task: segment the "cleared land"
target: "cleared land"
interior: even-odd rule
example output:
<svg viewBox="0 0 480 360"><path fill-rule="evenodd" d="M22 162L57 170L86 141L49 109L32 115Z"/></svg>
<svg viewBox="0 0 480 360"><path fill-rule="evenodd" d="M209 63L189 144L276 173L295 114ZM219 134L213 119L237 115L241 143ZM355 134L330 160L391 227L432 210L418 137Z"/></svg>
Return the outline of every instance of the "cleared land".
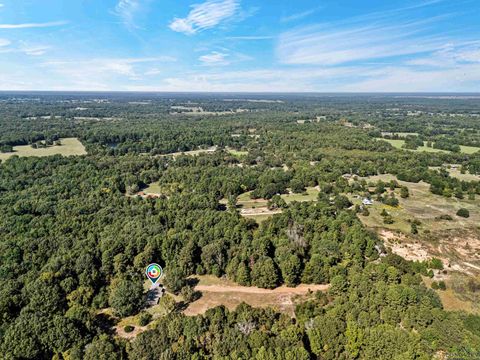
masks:
<svg viewBox="0 0 480 360"><path fill-rule="evenodd" d="M64 138L60 140L62 145L50 146L43 148L33 148L29 145L15 146L13 148L14 152L6 153L0 153L0 160L6 160L11 157L15 155L22 157L28 157L33 156L42 157L55 155L72 156L79 155L83 155L87 154L84 145L76 138Z"/></svg>
<svg viewBox="0 0 480 360"><path fill-rule="evenodd" d="M190 304L184 312L187 315L191 316L204 313L209 309L216 306L223 305L230 309L235 309L240 303L244 302L254 307L273 307L292 316L294 315L295 303L297 299L316 291L327 291L330 285L309 285L303 284L293 288L289 288L284 286L271 290L254 287L249 287L241 286L225 279L221 279L211 276L198 276L199 282L195 289L203 294L201 298Z"/></svg>
<svg viewBox="0 0 480 360"><path fill-rule="evenodd" d="M384 240L386 245L391 248L393 252L409 260L423 261L433 257L440 258L448 270L456 271L472 275L480 273L480 229L478 225L480 221L480 201L474 200L448 198L430 193L428 184L422 182L418 183L411 183L398 181L400 185L408 186L410 193L410 197L406 199L400 198L398 188L395 192L400 203L398 207L391 207L375 201L373 205L368 207L370 214L369 216L358 215L361 221L368 227L375 229ZM382 175L367 178L367 181L377 182L377 180L388 181L396 178L392 175ZM383 218L380 214L384 208L389 213L395 222L391 224L384 224ZM470 217L466 219L456 216L456 211L462 207L469 209ZM419 220L421 224L417 235L411 235L411 220ZM439 220L440 215L450 215L452 220ZM352 198L352 202L359 204L361 199Z"/></svg>
<svg viewBox="0 0 480 360"><path fill-rule="evenodd" d="M274 214L282 213L280 209L271 210L267 208L268 200L260 198L258 199L252 199L250 196L252 192L251 191L239 195L237 199L237 205L240 209L240 214L243 216L252 218L259 222L261 222L267 219ZM305 201L316 201L319 191L319 187L307 187L305 193L300 194L290 193L280 195L288 204L294 201L302 202Z"/></svg>
<svg viewBox="0 0 480 360"><path fill-rule="evenodd" d="M446 169L451 177L454 177L460 180L467 181L480 181L480 175L476 175L468 173L462 174L459 168L446 168ZM438 170L442 168L440 167L430 167L430 169L434 169Z"/></svg>
<svg viewBox="0 0 480 360"><path fill-rule="evenodd" d="M400 198L399 193L399 188L395 190L396 196L399 200L399 207L392 207L375 201L373 205L368 207L370 211L370 216L366 217L360 216L361 220L369 227L375 227L386 228L392 230L398 230L406 233L410 233L410 224L409 220L417 219L422 222L420 229L427 229L431 231L465 228L476 228L480 222L480 202L478 198L474 200L450 198L432 194L429 189L429 184L422 182L414 183L398 181L395 176L387 174L365 178L367 181L375 183L379 180L386 182L392 180L396 180L400 185L409 187L410 196L405 199ZM395 220L395 224L384 224L380 213L384 208L390 213ZM461 207L466 208L470 211L470 217L466 219L456 216L456 213ZM437 220L440 215L450 215L453 219L452 221L444 220ZM361 199L352 199L353 204L360 204Z"/></svg>
<svg viewBox="0 0 480 360"><path fill-rule="evenodd" d="M200 149L188 151L171 153L158 155L155 156L164 157L171 156L176 157L182 155L189 155L193 156L205 153L213 152L217 150L217 147L215 146L205 149Z"/></svg>
<svg viewBox="0 0 480 360"><path fill-rule="evenodd" d="M406 150L420 152L448 152L448 151L440 149L436 149L431 147L426 146L426 142L424 142L424 146L420 147L419 147L415 150L401 148L405 144L405 140L399 139L393 139L379 138L377 139L382 140L388 142L393 146L396 148ZM466 146L460 145L461 152L467 154L472 154L477 152L480 151L479 147Z"/></svg>
<svg viewBox="0 0 480 360"><path fill-rule="evenodd" d="M171 109L176 111L172 111L170 114L174 115L178 114L185 115L229 115L239 113L247 112L250 110L246 109L238 109L226 111L218 111L214 112L210 111L205 111L202 107L188 106L171 106Z"/></svg>
<svg viewBox="0 0 480 360"><path fill-rule="evenodd" d="M239 157L245 156L248 155L248 151L244 151L238 150L231 148L227 147L226 150L226 151L232 155Z"/></svg>
<svg viewBox="0 0 480 360"><path fill-rule="evenodd" d="M148 194L158 195L162 193L162 190L160 184L157 182L150 184L147 188L143 189L143 193Z"/></svg>
<svg viewBox="0 0 480 360"><path fill-rule="evenodd" d="M452 311L465 311L469 313L480 314L480 291L473 291L469 288L469 284L480 284L480 279L468 277L460 273L453 273L453 274L446 276L440 274L431 279L427 277L423 277L424 283L429 287L431 287L432 281L441 280L445 281L447 288L446 290L435 290L441 300L445 310Z"/></svg>

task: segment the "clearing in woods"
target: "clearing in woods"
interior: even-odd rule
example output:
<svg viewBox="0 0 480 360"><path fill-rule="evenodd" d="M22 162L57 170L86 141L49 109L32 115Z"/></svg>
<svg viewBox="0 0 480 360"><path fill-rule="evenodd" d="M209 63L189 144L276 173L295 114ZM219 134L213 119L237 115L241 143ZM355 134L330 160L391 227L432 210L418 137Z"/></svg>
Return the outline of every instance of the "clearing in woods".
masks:
<svg viewBox="0 0 480 360"><path fill-rule="evenodd" d="M273 307L294 317L294 309L297 298L308 295L312 292L328 290L329 285L312 285L302 284L292 288L284 286L279 287L272 290L252 287L241 286L233 282L208 275L203 276L195 276L200 280L195 289L201 292L202 296L197 300L193 302L185 309L184 315L191 316L205 313L209 309L221 305L223 305L231 310L236 308L240 304L244 302L254 307Z"/></svg>
<svg viewBox="0 0 480 360"><path fill-rule="evenodd" d="M275 209L271 210L267 208L268 200L262 198L256 199L252 199L250 196L252 191L239 195L237 199L237 207L240 208L240 214L245 217L250 217L259 223L267 219L271 216L282 212L281 209ZM307 201L316 201L319 191L319 187L307 187L305 192L298 194L294 193L282 194L281 196L285 201L286 203L290 203L294 201L302 202Z"/></svg>
<svg viewBox="0 0 480 360"><path fill-rule="evenodd" d="M188 305L183 312L186 316L193 316L205 313L208 309L223 305L230 310L234 309L243 302L255 307L263 308L266 307L272 307L293 317L296 303L304 301L306 297L311 296L317 291L328 291L329 284L319 285L314 285L302 284L293 288L282 286L271 290L262 288L241 286L233 282L223 278L219 278L212 275L205 275L201 276L197 275L190 279L198 282L194 289L202 294L200 298ZM152 315L152 322L145 326L139 326L139 320L140 314L119 319L114 317L110 308L98 312L112 319L116 319L116 324L114 330L118 337L129 339L133 339L139 334L150 328L155 327L156 320L168 314L162 304L158 304L143 310ZM182 297L167 293L174 299L177 304L184 302ZM133 331L127 333L124 328L128 325L133 326ZM150 286L146 281L145 290Z"/></svg>
<svg viewBox="0 0 480 360"><path fill-rule="evenodd" d="M0 153L0 160L6 160L11 157L15 155L22 157L26 157L35 156L42 157L56 155L70 156L79 155L83 155L87 154L84 145L76 138L64 138L60 140L62 145L56 145L48 146L45 148L39 148L35 149L30 145L13 146L13 152L5 153Z"/></svg>
<svg viewBox="0 0 480 360"><path fill-rule="evenodd" d="M379 180L386 182L397 180L400 185L409 187L410 196L405 199L400 198L399 189L395 190L396 197L399 201L399 207L391 207L374 200L374 205L368 206L369 216L358 215L359 219L368 227L376 230L385 243L392 251L408 260L423 261L435 257L441 259L446 270L473 276L480 274L480 229L478 225L480 221L480 203L478 197L474 200L450 198L430 193L429 185L423 182L415 183L398 181L395 176L387 174L365 178L369 182L375 183ZM382 210L386 210L394 220L394 224L385 224L381 215ZM466 208L470 211L470 218L463 218L455 215L461 207ZM411 233L411 224L413 220L421 221L418 227L419 233L415 235ZM351 196L353 204L360 204L362 200ZM449 215L451 220L440 219L442 215Z"/></svg>
<svg viewBox="0 0 480 360"><path fill-rule="evenodd" d="M450 151L448 151L440 149L434 149L436 148L426 146L427 142L424 142L424 146L420 147L419 147L415 150L401 148L405 144L405 140L401 139L396 139L378 138L378 140L382 140L388 142L393 146L398 149L400 149L419 152L444 152L446 153ZM476 147L460 145L460 149L461 153L470 154L476 153L476 152L480 151L480 147Z"/></svg>

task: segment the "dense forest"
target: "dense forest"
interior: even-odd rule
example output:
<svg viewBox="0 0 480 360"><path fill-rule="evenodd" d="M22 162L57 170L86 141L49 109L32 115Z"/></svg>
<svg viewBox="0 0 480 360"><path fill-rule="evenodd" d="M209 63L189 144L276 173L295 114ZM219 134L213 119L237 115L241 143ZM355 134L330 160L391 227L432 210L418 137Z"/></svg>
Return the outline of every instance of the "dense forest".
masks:
<svg viewBox="0 0 480 360"><path fill-rule="evenodd" d="M270 95L253 102L254 95L120 94L0 94L0 151L8 154L18 146L73 137L79 139L89 154L80 156L13 156L0 163L0 352L5 359L419 359L441 356L476 358L480 349L480 317L462 312L446 312L437 294L421 281L436 264L408 261L386 250L377 235L363 226L346 194L367 192L370 186L364 181L348 182L346 178L392 173L398 180L429 183L431 194L459 198L480 196L480 181L459 180L440 167L444 164L458 164L462 171L480 175L480 152L462 153L459 146L480 146L480 104L478 100L356 96ZM218 306L199 316L184 316L181 305L162 297L168 312L132 341L117 338L102 311L110 307L118 317L140 314L145 307L144 270L149 262L157 262L166 270L165 286L169 292L190 301L196 296L188 279L193 275L211 274L243 285L271 289L281 285L330 284L329 291L312 293L296 307L294 318L270 308L260 309L243 304L233 311ZM251 191L251 198L265 198L283 211L259 224L241 215L235 206L237 196ZM308 187L319 187L317 201L284 203L278 195L303 192ZM135 195L153 182L160 185L163 194L152 199ZM406 149L398 149L385 140L400 132L417 134L405 139ZM174 113L171 107L201 107L199 114ZM446 152L411 152L426 142ZM376 184L381 201L393 201L382 196L389 184ZM200 149L212 149L194 156L180 153Z"/></svg>

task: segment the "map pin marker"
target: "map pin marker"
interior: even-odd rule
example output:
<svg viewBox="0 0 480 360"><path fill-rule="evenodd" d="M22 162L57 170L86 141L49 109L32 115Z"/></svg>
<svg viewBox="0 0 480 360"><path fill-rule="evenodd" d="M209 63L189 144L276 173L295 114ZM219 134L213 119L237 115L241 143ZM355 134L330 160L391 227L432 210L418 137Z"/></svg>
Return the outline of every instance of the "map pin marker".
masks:
<svg viewBox="0 0 480 360"><path fill-rule="evenodd" d="M154 286L162 276L163 275L163 271L160 265L156 264L157 263L153 263L149 265L148 265L146 269L146 274L147 278L151 281Z"/></svg>

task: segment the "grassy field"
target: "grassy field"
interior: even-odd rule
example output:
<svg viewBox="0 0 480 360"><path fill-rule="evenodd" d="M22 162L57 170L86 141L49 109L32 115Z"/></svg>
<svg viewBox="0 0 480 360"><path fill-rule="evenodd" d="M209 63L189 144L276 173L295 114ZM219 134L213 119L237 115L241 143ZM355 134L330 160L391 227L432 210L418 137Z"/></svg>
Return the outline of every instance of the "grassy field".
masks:
<svg viewBox="0 0 480 360"><path fill-rule="evenodd" d="M379 138L377 139L382 140L388 142L393 146L398 149L403 149L402 147L404 145L405 141L401 139L393 139ZM415 150L405 149L404 150L414 151L421 152L447 152L449 151L427 147L425 141L424 146L420 147ZM467 154L472 154L476 152L480 151L480 148L476 147L466 146L460 145L461 152Z"/></svg>
<svg viewBox="0 0 480 360"><path fill-rule="evenodd" d="M317 200L317 197L319 193L319 189L315 187L308 187L307 189L306 187L306 192L302 194L293 194L295 193L287 194L282 194L281 197L288 203L290 203L294 201L302 202L307 201L313 201Z"/></svg>
<svg viewBox="0 0 480 360"><path fill-rule="evenodd" d="M26 157L35 156L42 157L54 155L72 156L77 155L84 155L87 153L82 143L76 138L65 138L61 140L62 145L58 146L50 146L46 148L35 149L28 145L17 146L13 147L14 152L8 153L0 153L0 160L5 160L9 158L14 155L17 155L21 157Z"/></svg>
<svg viewBox="0 0 480 360"><path fill-rule="evenodd" d="M150 184L148 187L142 190L145 194L161 194L162 192L160 184L157 182Z"/></svg>
<svg viewBox="0 0 480 360"><path fill-rule="evenodd" d="M225 150L232 155L237 156L235 157L240 157L248 155L248 151L242 151L236 150L232 148L227 147Z"/></svg>
<svg viewBox="0 0 480 360"><path fill-rule="evenodd" d="M480 149L479 147L475 147L469 146L460 145L461 151L463 153L468 154L472 154L477 152L480 151Z"/></svg>
<svg viewBox="0 0 480 360"><path fill-rule="evenodd" d="M399 136L400 137L414 136L418 136L418 133L412 132L397 132L399 133L394 133L394 134Z"/></svg>
<svg viewBox="0 0 480 360"><path fill-rule="evenodd" d="M480 314L480 294L472 293L467 290L462 286L469 278L461 274L453 274L445 280L447 286L447 290L435 290L439 297L445 310L450 311L465 311L469 313ZM434 280L423 276L423 280L426 286L430 288Z"/></svg>
<svg viewBox="0 0 480 360"><path fill-rule="evenodd" d="M447 151L439 149L435 149L430 147L427 147L424 143L424 146L417 148L417 150L404 149L401 147L405 144L405 140L399 139L391 139L379 138L379 140L381 140L385 141L389 143L396 148L405 150L421 152L447 152Z"/></svg>
<svg viewBox="0 0 480 360"><path fill-rule="evenodd" d="M262 222L274 215L275 213L279 213L279 210L271 211L267 209L268 200L264 199L251 199L250 196L252 192L247 192L238 196L237 201L237 205L241 210L242 216L254 219L258 223ZM301 202L306 201L316 201L319 192L318 188L312 187L307 188L305 193L301 194L296 194L292 193L286 194L282 194L281 197L288 203L295 201ZM249 211L254 210L256 211Z"/></svg>
<svg viewBox="0 0 480 360"><path fill-rule="evenodd" d="M288 203L295 201L301 202L308 201L316 201L319 191L319 189L315 187L307 187L305 193L300 194L292 193L286 194L282 194L281 197ZM237 201L238 205L244 208L254 208L267 206L268 200L264 199L251 199L250 196L252 192L247 192L238 196Z"/></svg>
<svg viewBox="0 0 480 360"><path fill-rule="evenodd" d="M266 207L268 202L268 200L260 198L261 199L254 199L250 198L252 191L250 191L245 193L241 194L237 197L237 203L239 207L244 208L249 208Z"/></svg>
<svg viewBox="0 0 480 360"><path fill-rule="evenodd" d="M395 208L376 202L369 208L370 212L370 217L360 216L362 222L369 227L376 228L386 228L392 230L398 230L405 233L410 233L410 224L409 220L417 219L422 222L420 229L434 231L463 228L476 228L480 222L480 201L464 199L448 198L430 193L428 184L422 182L418 183L411 183L398 181L400 185L408 186L410 193L410 197L406 199L400 198L398 189L395 191L401 205ZM390 213L395 221L395 224L383 224L383 218L380 214L384 208ZM381 175L367 178L367 181L389 181L396 178L392 175ZM456 212L462 207L469 209L470 213L470 217L466 219L456 216ZM451 221L435 219L441 215L449 215L454 219ZM359 204L362 199L352 199L352 202Z"/></svg>
<svg viewBox="0 0 480 360"><path fill-rule="evenodd" d="M447 170L451 177L454 177L460 180L467 181L480 181L480 175L476 175L468 173L462 174L460 170L457 168L452 168L448 169L447 167L446 171ZM430 169L434 169L437 170L442 168L440 167L430 167Z"/></svg>

